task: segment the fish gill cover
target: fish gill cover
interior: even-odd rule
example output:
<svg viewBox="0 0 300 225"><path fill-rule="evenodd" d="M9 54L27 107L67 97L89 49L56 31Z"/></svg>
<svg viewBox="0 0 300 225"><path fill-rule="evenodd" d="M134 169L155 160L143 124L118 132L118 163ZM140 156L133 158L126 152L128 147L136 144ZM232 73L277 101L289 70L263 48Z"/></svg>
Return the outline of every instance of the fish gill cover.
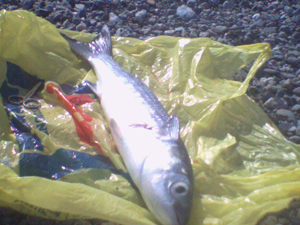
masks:
<svg viewBox="0 0 300 225"><path fill-rule="evenodd" d="M116 151L99 103L95 96L85 88L85 82L95 82L95 76L88 63L72 53L67 42L60 36L59 31L81 41L91 41L94 35L55 29L53 25L29 12L23 11L7 12L3 9L0 14L0 89L2 97L0 103L0 204L30 214L48 218L62 220L74 218L96 218L122 224L156 224L157 222L148 210L132 185L122 161ZM222 44L206 38L189 39L162 36L143 41L130 38L113 37L113 52L115 60L127 70L139 76L157 96L169 113L178 115L181 127L180 132L191 158L194 172L195 190L192 213L189 224L193 225L208 224L256 224L266 213L278 211L288 206L291 201L300 196L299 146L287 141L259 106L245 94L249 83L261 65L271 57L270 45L264 43L234 47ZM39 95L42 101L41 108L33 109L9 104L7 99L10 94L24 94L39 80L51 81L68 104L74 104L74 110L81 115L91 136L84 136L85 131L77 117L45 88ZM250 63L254 63L243 82L234 81L231 77Z"/></svg>

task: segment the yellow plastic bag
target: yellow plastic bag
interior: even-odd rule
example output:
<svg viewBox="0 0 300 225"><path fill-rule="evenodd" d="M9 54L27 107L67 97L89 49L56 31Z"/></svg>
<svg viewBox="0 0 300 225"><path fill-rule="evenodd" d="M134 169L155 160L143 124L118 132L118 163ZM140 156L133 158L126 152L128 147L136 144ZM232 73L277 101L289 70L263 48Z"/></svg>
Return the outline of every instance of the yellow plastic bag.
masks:
<svg viewBox="0 0 300 225"><path fill-rule="evenodd" d="M245 93L251 80L259 68L271 55L269 44L257 44L235 47L225 45L206 38L192 39L168 37L157 37L144 41L128 38L113 38L113 51L115 60L127 70L140 76L159 98L169 113L177 114L181 124L181 135L186 145L192 160L195 179L195 192L190 225L206 224L255 224L265 214L283 209L295 198L300 196L299 146L287 141L272 122L263 112ZM126 176L126 171L118 155L112 151L113 146L98 100L80 105L82 112L94 121L92 128L101 134L94 137L116 167L108 163L103 166L104 156L99 156L96 148L82 141L77 134L76 127L69 112L50 98L45 89L40 94L42 104L40 110L31 110L19 107L13 108L7 104L7 90L15 90L21 94L27 92L26 88L18 87L20 77L12 75L18 65L23 70L25 75L33 79L41 79L54 81L61 85L80 87L83 81L95 82L95 76L88 63L74 55L68 45L53 25L29 12L23 11L7 12L3 10L0 15L0 83L2 98L0 102L0 163L0 205L10 207L23 212L47 218L62 220L74 218L97 218L122 224L157 224L156 219L147 209ZM254 62L244 82L233 81L232 76L251 62ZM62 30L66 34L82 41L90 41L93 35ZM21 136L15 128L16 124L23 128ZM88 168L85 160L94 165ZM32 137L41 142L32 142Z"/></svg>

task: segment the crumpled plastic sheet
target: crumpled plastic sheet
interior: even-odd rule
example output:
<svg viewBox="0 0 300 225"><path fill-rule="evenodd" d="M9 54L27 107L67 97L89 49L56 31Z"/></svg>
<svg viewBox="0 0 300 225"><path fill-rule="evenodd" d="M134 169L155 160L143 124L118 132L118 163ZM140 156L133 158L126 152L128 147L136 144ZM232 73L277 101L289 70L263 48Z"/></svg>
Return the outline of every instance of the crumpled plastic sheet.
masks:
<svg viewBox="0 0 300 225"><path fill-rule="evenodd" d="M0 19L0 89L2 97L0 103L0 206L10 207L25 213L52 219L63 220L75 218L95 218L122 224L157 224L155 217L149 212L133 186L120 157L114 150L114 145L99 102L84 82L95 82L95 75L86 61L72 53L67 42L60 36L59 31L82 41L90 41L94 35L55 29L54 25L26 11L7 12L2 9ZM189 224L228 224L232 225L255 224L267 213L281 210L300 195L300 185L299 146L286 140L265 113L245 94L250 81L262 64L271 57L270 45L264 43L233 47L204 38L191 39L161 36L144 41L130 38L113 37L113 51L115 60L127 70L139 76L154 92L170 114L177 113L181 126L181 135L186 145L193 164L195 183L195 192L192 212ZM44 89L37 94L43 103L39 109L32 110L19 106L15 106L6 102L10 94L25 94L40 80L56 82L65 95L81 98L84 93L90 96L90 101L83 101L78 106L89 120L94 142L101 146L102 154L99 153L99 148L82 138L72 115ZM231 78L240 70L252 62L253 64L243 82L235 81Z"/></svg>

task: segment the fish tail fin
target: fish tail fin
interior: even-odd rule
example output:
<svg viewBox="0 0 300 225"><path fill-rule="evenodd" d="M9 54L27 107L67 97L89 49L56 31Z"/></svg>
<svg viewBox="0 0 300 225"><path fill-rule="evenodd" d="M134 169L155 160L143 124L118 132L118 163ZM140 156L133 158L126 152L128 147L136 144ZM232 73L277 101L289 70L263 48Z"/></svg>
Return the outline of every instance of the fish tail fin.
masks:
<svg viewBox="0 0 300 225"><path fill-rule="evenodd" d="M107 25L104 25L100 33L94 40L89 43L86 43L78 41L67 36L61 33L61 34L69 43L72 50L84 58L88 60L91 57L95 57L96 55L105 54L112 56L112 44L111 37L109 29Z"/></svg>

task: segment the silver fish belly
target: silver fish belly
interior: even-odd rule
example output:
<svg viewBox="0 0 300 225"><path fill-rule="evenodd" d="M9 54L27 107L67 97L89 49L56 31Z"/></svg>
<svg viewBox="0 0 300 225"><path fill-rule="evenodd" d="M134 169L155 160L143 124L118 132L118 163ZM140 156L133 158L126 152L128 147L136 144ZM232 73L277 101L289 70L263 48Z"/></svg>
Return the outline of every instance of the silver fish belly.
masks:
<svg viewBox="0 0 300 225"><path fill-rule="evenodd" d="M193 191L193 174L190 160L184 144L179 135L179 123L178 118L174 115L169 116L164 108L157 98L152 92L139 78L126 71L113 60L112 53L112 46L110 34L107 26L104 26L98 37L90 43L82 43L64 36L68 41L72 49L87 60L88 60L94 69L98 79L96 92L100 99L106 118L109 122L112 134L115 142L132 179L139 190L141 195L147 206L162 225L183 225L187 224L191 210Z"/></svg>

